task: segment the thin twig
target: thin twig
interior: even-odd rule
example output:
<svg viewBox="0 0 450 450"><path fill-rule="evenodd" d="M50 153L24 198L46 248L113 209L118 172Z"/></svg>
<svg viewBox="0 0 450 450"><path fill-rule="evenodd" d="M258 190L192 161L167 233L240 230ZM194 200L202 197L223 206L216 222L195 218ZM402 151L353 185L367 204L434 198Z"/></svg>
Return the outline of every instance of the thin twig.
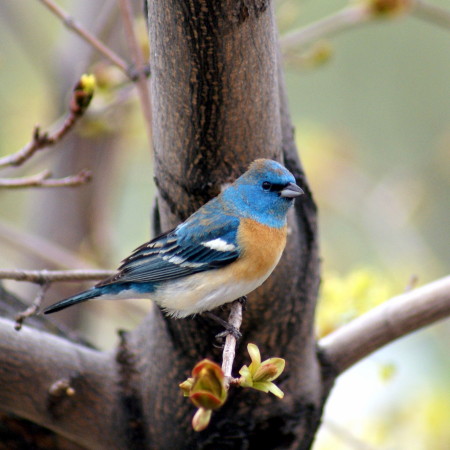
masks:
<svg viewBox="0 0 450 450"><path fill-rule="evenodd" d="M416 289L402 294L389 300L319 340L319 348L326 362L339 374L374 351L402 336L410 332L450 316L450 275Z"/></svg>
<svg viewBox="0 0 450 450"><path fill-rule="evenodd" d="M115 274L115 271L101 270L55 270L51 271L43 270L0 270L0 279L7 279L19 281L23 281L41 284L49 282L72 282L81 281L100 280L111 276Z"/></svg>
<svg viewBox="0 0 450 450"><path fill-rule="evenodd" d="M98 51L112 63L122 70L128 77L132 78L129 69L129 65L111 49L83 27L79 23L74 20L74 18L67 13L60 7L51 0L38 0L42 3L57 17L59 18L66 27L74 32L86 42Z"/></svg>
<svg viewBox="0 0 450 450"><path fill-rule="evenodd" d="M431 22L448 30L450 29L450 10L421 0L415 0L413 9L412 13L415 17Z"/></svg>
<svg viewBox="0 0 450 450"><path fill-rule="evenodd" d="M50 179L51 175L51 171L45 170L44 171L32 176L17 178L0 178L0 188L19 188L40 187L44 188L63 187L76 187L85 184L92 179L91 172L87 170L81 170L78 174L62 178Z"/></svg>
<svg viewBox="0 0 450 450"><path fill-rule="evenodd" d="M280 38L281 47L284 53L295 48L307 45L326 36L334 35L340 32L367 22L374 16L366 5L355 5L343 9L333 14L303 28L293 31Z"/></svg>
<svg viewBox="0 0 450 450"><path fill-rule="evenodd" d="M34 128L32 139L27 145L17 152L0 159L0 168L8 166L19 166L29 159L36 151L54 145L62 139L74 126L87 110L93 96L93 88L85 85L86 81L81 76L80 80L73 89L69 105L69 112L66 117L61 126L51 135L47 132L42 133L39 125Z"/></svg>
<svg viewBox="0 0 450 450"><path fill-rule="evenodd" d="M132 57L133 62L135 63L137 74L136 82L140 101L145 123L148 141L150 146L152 145L152 117L150 95L145 67L144 57L140 48L133 24L133 12L130 0L119 0L119 4L123 20L126 38Z"/></svg>
<svg viewBox="0 0 450 450"><path fill-rule="evenodd" d="M236 337L231 334L227 334L226 338L223 351L222 370L224 374L226 387L227 389L233 380L232 373L232 369L235 356L235 351L237 342ZM228 323L232 326L238 331L239 331L242 321L242 304L240 300L235 300L232 305L228 320Z"/></svg>
<svg viewBox="0 0 450 450"><path fill-rule="evenodd" d="M33 131L33 138L27 145L17 152L11 155L5 156L7 157L0 158L0 167L13 166L19 166L33 155L38 149L45 147L46 143L47 134L41 135L39 126L36 126Z"/></svg>
<svg viewBox="0 0 450 450"><path fill-rule="evenodd" d="M38 294L30 306L24 311L16 315L15 329L18 331L22 328L23 323L25 319L33 315L37 312L40 307L46 292L50 286L50 282L46 282L42 284Z"/></svg>

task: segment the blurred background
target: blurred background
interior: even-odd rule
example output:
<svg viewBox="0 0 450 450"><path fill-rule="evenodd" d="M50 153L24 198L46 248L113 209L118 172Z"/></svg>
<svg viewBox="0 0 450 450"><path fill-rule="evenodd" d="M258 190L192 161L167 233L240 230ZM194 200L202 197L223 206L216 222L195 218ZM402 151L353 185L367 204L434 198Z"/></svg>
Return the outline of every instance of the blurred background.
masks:
<svg viewBox="0 0 450 450"><path fill-rule="evenodd" d="M319 208L323 267L323 279L316 331L321 336L394 295L404 292L415 277L419 286L450 273L450 81L450 25L443 20L439 25L416 15L402 13L360 25L285 52L286 77L290 106L300 154ZM94 182L80 188L0 189L0 269L116 268L120 260L149 237L154 192L152 158L136 93L123 74L67 29L39 1L0 2L0 157L17 151L31 139L33 127L38 123L46 130L55 128L66 112L71 89L85 71L95 73L99 85L91 107L76 129L57 146L40 151L20 169L1 169L0 178L26 176L49 168L55 177L65 177L87 167L94 172ZM450 326L447 320L391 344L346 372L339 380L329 400L314 449L448 449L450 441ZM113 348L117 342L116 329L136 327L151 302L89 303L63 319L101 348ZM78 21L130 62L116 1L58 1ZM275 3L282 44L284 37L349 5L346 1L280 0ZM53 284L45 298L46 304L83 288L79 283ZM27 283L5 282L6 287L24 298L33 299L39 289ZM143 50L148 53L145 22L141 16L135 22ZM430 0L431 4L450 10L450 0Z"/></svg>

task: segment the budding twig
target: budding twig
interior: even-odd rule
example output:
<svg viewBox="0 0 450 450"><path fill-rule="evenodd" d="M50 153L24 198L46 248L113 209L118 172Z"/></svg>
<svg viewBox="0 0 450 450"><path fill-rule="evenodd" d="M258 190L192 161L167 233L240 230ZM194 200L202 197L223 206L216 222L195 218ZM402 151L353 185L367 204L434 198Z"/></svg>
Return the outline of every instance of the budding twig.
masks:
<svg viewBox="0 0 450 450"><path fill-rule="evenodd" d="M0 159L0 168L8 166L19 166L29 159L36 151L53 145L60 141L74 126L79 119L83 116L88 107L93 96L95 80L91 75L83 75L75 86L73 90L69 108L69 112L61 126L51 135L46 132L42 133L40 127L36 126L34 130L32 139L27 145L17 152Z"/></svg>

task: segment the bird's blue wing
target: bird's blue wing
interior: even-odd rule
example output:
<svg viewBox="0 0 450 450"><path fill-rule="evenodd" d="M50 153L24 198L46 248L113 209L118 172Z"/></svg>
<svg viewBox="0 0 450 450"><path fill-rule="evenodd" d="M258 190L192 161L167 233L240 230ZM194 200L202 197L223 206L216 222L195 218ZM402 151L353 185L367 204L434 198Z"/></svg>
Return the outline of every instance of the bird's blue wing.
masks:
<svg viewBox="0 0 450 450"><path fill-rule="evenodd" d="M238 258L241 250L237 242L236 237L239 224L239 219L233 216L222 215L202 217L202 215L193 215L190 219L171 231L154 239L138 248L127 258L123 261L116 275L96 285L102 286L114 283L125 283L129 282L148 283L165 281L178 278L192 274L225 266Z"/></svg>

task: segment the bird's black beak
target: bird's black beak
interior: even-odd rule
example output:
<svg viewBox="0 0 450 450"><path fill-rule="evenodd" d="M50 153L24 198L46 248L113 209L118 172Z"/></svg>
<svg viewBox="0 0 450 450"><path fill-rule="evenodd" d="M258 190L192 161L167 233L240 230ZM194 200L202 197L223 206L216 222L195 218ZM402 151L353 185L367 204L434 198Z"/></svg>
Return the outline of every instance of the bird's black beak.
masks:
<svg viewBox="0 0 450 450"><path fill-rule="evenodd" d="M280 193L280 196L286 198L294 198L298 197L303 194L304 194L304 191L297 185L293 183L290 183L282 189Z"/></svg>

